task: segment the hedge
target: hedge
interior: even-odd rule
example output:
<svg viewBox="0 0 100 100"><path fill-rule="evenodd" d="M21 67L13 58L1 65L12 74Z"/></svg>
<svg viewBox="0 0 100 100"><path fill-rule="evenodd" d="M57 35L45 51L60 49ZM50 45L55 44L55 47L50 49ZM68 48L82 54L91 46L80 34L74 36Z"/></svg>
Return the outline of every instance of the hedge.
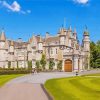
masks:
<svg viewBox="0 0 100 100"><path fill-rule="evenodd" d="M18 70L14 69L15 70L11 69L0 69L0 75L4 75L15 74L26 74L31 73L31 70L25 69L21 70L23 69L16 69Z"/></svg>

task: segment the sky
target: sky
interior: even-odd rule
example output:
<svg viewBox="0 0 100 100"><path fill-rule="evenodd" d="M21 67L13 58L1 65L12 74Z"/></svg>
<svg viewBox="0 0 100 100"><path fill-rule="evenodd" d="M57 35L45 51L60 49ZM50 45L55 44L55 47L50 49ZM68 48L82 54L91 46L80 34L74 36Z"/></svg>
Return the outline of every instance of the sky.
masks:
<svg viewBox="0 0 100 100"><path fill-rule="evenodd" d="M64 20L66 23L65 25L67 29L71 24L72 29L73 31L75 27L76 28L78 36L78 40L79 39L81 43L81 41L83 37L83 33L85 29L85 27L86 25L90 34L90 39L95 42L98 40L100 40L100 5L100 0L0 0L0 32L3 28L4 30L7 38L17 40L18 38L22 38L25 42L26 41L34 34L35 35L41 34L39 35L45 36L45 33L48 32L53 36L54 36L58 33L60 26L61 28L63 24L64 26Z"/></svg>

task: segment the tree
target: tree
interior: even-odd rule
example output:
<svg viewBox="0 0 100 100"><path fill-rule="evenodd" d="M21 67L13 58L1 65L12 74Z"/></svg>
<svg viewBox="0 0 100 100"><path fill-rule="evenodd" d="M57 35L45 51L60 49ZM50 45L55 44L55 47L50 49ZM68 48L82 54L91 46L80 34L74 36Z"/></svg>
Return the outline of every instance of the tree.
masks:
<svg viewBox="0 0 100 100"><path fill-rule="evenodd" d="M60 72L62 69L62 61L59 61L57 64L57 68Z"/></svg>
<svg viewBox="0 0 100 100"><path fill-rule="evenodd" d="M43 71L44 70L45 70L46 63L46 59L45 54L42 54L42 59L41 57L40 63Z"/></svg>
<svg viewBox="0 0 100 100"><path fill-rule="evenodd" d="M100 41L96 42L98 43L91 42L90 45L90 66L93 68L100 68Z"/></svg>
<svg viewBox="0 0 100 100"><path fill-rule="evenodd" d="M53 70L53 68L55 65L54 61L52 60L50 60L49 63L49 69L52 70Z"/></svg>
<svg viewBox="0 0 100 100"><path fill-rule="evenodd" d="M35 64L37 71L40 71L41 67L40 69L40 62L38 61L37 60Z"/></svg>
<svg viewBox="0 0 100 100"><path fill-rule="evenodd" d="M31 70L32 70L32 61L28 61L28 69Z"/></svg>
<svg viewBox="0 0 100 100"><path fill-rule="evenodd" d="M11 61L8 61L8 67L10 70L11 66Z"/></svg>
<svg viewBox="0 0 100 100"><path fill-rule="evenodd" d="M17 70L19 68L18 64L18 60L17 63Z"/></svg>

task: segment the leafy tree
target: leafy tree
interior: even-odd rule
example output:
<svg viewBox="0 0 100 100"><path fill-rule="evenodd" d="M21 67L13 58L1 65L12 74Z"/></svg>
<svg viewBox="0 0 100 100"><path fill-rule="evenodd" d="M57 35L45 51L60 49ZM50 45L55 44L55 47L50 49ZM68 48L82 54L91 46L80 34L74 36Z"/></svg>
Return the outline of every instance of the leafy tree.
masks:
<svg viewBox="0 0 100 100"><path fill-rule="evenodd" d="M35 65L37 70L39 71L41 69L40 66L40 62L38 61L36 61Z"/></svg>
<svg viewBox="0 0 100 100"><path fill-rule="evenodd" d="M52 60L50 60L49 63L49 69L52 70L53 70L53 68L55 65L54 61Z"/></svg>
<svg viewBox="0 0 100 100"><path fill-rule="evenodd" d="M90 66L93 68L100 68L100 41L96 42L98 43L91 42L90 45Z"/></svg>
<svg viewBox="0 0 100 100"><path fill-rule="evenodd" d="M19 68L18 64L18 60L17 63L17 70Z"/></svg>
<svg viewBox="0 0 100 100"><path fill-rule="evenodd" d="M11 68L11 61L9 61L8 64L8 68Z"/></svg>
<svg viewBox="0 0 100 100"><path fill-rule="evenodd" d="M41 66L44 71L45 69L46 63L46 59L45 54L42 54L42 57L40 61Z"/></svg>
<svg viewBox="0 0 100 100"><path fill-rule="evenodd" d="M62 69L62 61L59 61L57 64L57 68L60 72Z"/></svg>
<svg viewBox="0 0 100 100"><path fill-rule="evenodd" d="M28 69L31 70L32 70L32 61L28 61Z"/></svg>

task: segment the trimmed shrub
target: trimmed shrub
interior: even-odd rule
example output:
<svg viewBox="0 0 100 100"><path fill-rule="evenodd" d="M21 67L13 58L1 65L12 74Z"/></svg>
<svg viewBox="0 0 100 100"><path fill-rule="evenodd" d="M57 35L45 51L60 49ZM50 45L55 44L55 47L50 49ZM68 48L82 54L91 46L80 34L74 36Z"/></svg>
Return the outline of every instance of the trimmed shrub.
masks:
<svg viewBox="0 0 100 100"><path fill-rule="evenodd" d="M31 70L26 69L22 68L18 69L8 68L10 69L5 68L7 69L1 68L0 69L0 75L4 75L15 74L26 74L31 73Z"/></svg>

